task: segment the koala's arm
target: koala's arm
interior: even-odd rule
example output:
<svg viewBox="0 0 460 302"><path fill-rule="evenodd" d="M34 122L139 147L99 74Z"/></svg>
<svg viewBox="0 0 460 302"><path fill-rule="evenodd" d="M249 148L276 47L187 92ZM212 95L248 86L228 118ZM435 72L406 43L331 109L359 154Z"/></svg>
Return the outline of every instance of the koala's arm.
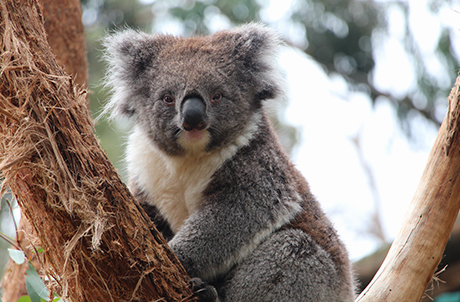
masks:
<svg viewBox="0 0 460 302"><path fill-rule="evenodd" d="M199 277L206 281L212 281L216 277L220 275L225 274L238 259L251 252L258 238L263 236L264 231L269 233L271 227L268 222L257 223L253 225L248 222L251 217L243 212L245 210L236 206L227 207L217 203L209 202L206 206L191 216L185 223L183 227L168 243L191 277ZM261 212L260 216L265 216Z"/></svg>
<svg viewBox="0 0 460 302"><path fill-rule="evenodd" d="M222 176L213 182L215 187L211 188L212 193L206 194L202 207L189 217L180 230L169 243L172 249L184 266L190 276L199 277L208 282L219 276L228 272L232 266L254 250L258 244L274 231L292 219L301 210L298 201L280 196L280 191L271 182L269 178L262 178L244 173L230 163L228 168L234 171L222 171Z"/></svg>

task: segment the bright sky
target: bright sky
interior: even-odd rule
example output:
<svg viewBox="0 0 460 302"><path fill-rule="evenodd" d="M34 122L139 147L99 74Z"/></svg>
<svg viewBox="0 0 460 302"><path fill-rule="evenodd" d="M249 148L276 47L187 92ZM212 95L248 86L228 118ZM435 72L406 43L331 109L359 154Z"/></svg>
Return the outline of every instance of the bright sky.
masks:
<svg viewBox="0 0 460 302"><path fill-rule="evenodd" d="M414 121L413 128L418 144L410 143L398 124L395 111L388 101L381 98L373 108L367 95L358 92L350 93L344 80L339 76L329 78L315 62L299 51L289 50L282 55L281 63L288 73L287 80L291 88L289 105L285 113L286 122L297 126L301 133L301 142L295 151L293 160L309 182L312 190L331 218L349 248L352 259L358 259L372 252L379 247L379 241L368 232L376 206L368 175L363 167L362 160L368 165L375 179L381 217L383 221L384 233L388 240L392 240L398 231L417 186L438 130L421 118ZM389 11L389 33L375 33L373 40L375 47L376 65L373 78L381 90L403 95L415 85L414 71L402 44L404 38L400 31L406 21L398 8ZM435 16L426 9L426 1L410 0L410 11L409 24L423 55L424 61L435 76L440 77L439 86L451 85L443 75L444 71L434 56L435 42L440 33L441 24L460 29L459 7L444 8L441 12L442 19ZM264 14L276 27L282 23L285 9L283 0L273 0ZM438 112L441 117L445 115L447 101L443 100ZM360 140L361 153L357 152L355 138Z"/></svg>
<svg viewBox="0 0 460 302"><path fill-rule="evenodd" d="M420 125L424 128L426 144L419 148L413 147L399 128L394 108L387 102L382 99L373 109L367 96L362 93L348 93L344 82L338 77L332 80L327 77L317 63L308 58L300 59L304 53L291 50L282 55L281 62L286 69L290 70L287 79L291 88L289 105L285 114L286 122L295 125L301 133L301 141L294 154L293 159L299 169L310 183L313 192L331 217L349 247L352 259L358 259L378 248L378 242L367 231L372 221L372 214L375 208L374 198L369 183L369 178L362 166L353 138L360 137L363 158L370 167L376 181L385 233L388 239L394 238L423 171L432 144L436 136L436 128Z"/></svg>

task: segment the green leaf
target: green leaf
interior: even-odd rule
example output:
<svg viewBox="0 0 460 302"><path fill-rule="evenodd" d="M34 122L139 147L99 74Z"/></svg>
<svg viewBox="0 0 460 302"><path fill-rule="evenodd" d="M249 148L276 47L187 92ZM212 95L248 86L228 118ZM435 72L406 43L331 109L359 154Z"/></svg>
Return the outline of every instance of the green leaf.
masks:
<svg viewBox="0 0 460 302"><path fill-rule="evenodd" d="M8 248L9 255L12 260L19 265L23 264L25 260L25 255L23 251L14 249Z"/></svg>
<svg viewBox="0 0 460 302"><path fill-rule="evenodd" d="M35 249L31 252L35 253L39 253L39 254L44 252L44 249L40 247L35 247Z"/></svg>
<svg viewBox="0 0 460 302"><path fill-rule="evenodd" d="M29 295L30 301L33 302L41 302L40 296L38 294L35 290L33 286L31 284L29 280L27 280L27 275L26 277L26 288Z"/></svg>
<svg viewBox="0 0 460 302"><path fill-rule="evenodd" d="M16 301L19 302L32 302L31 298L28 296L26 295L21 297Z"/></svg>
<svg viewBox="0 0 460 302"><path fill-rule="evenodd" d="M29 262L29 270L26 271L26 280L27 290L31 298L32 302L40 302L40 300L34 300L34 298L30 292L34 292L38 297L40 297L46 301L48 301L49 297L49 291L46 287L43 281L42 281L34 267Z"/></svg>

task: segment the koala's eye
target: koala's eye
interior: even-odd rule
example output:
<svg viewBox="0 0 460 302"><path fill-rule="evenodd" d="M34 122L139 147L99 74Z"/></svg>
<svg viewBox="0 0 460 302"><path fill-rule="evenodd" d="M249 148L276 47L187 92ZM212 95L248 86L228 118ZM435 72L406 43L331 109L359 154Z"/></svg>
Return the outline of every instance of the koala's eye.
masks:
<svg viewBox="0 0 460 302"><path fill-rule="evenodd" d="M222 99L222 94L218 93L216 93L212 96L211 101L213 103L217 103L221 101Z"/></svg>
<svg viewBox="0 0 460 302"><path fill-rule="evenodd" d="M170 105L171 106L175 104L175 102L174 98L170 95L167 95L163 96L163 101L166 105Z"/></svg>

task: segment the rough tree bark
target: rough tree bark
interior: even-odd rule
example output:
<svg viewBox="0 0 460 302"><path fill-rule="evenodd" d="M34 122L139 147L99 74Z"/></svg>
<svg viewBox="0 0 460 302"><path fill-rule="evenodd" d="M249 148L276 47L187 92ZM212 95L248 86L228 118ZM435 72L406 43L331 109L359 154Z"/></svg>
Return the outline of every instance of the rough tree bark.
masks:
<svg viewBox="0 0 460 302"><path fill-rule="evenodd" d="M444 249L448 240L460 208L460 98L460 77L459 75L448 99L449 103L449 109L446 117L440 128L437 138L430 154L426 168L404 220L403 226L396 237L382 265L370 284L357 299L358 302L383 301L390 302L403 301L408 302L421 300L430 281L442 257Z"/></svg>
<svg viewBox="0 0 460 302"><path fill-rule="evenodd" d="M88 87L87 83L88 79L87 63L85 41L85 34L82 22L82 13L80 0L38 0L42 8L45 31L47 35L47 39L48 43L56 57L58 64L63 67L66 73L70 75L77 85L84 87Z"/></svg>
<svg viewBox="0 0 460 302"><path fill-rule="evenodd" d="M46 273L55 278L55 285L64 296L74 301L148 301L162 299L166 301L184 301L191 295L185 271L151 223L138 208L126 187L120 180L94 135L85 93L75 88L72 80L56 63L45 38L42 13L36 1L30 0L25 1L5 0L0 3L0 170L4 179L2 191L8 186L16 197L24 214L31 223L43 249L42 260Z"/></svg>
<svg viewBox="0 0 460 302"><path fill-rule="evenodd" d="M82 87L88 87L88 77L84 27L82 23L82 13L80 0L41 0L38 2L42 5L44 24L47 41L56 57L58 64L63 67L66 73L71 75L76 84ZM17 301L22 295L27 295L27 291L25 281L25 273L29 266L27 262L19 265L10 259L6 266L4 275L0 282L0 288L3 288L3 301ZM41 266L36 256L30 241L34 241L33 234L33 229L25 217L22 217L17 232L17 245L21 247L25 253L27 258L31 261L36 269L40 271Z"/></svg>

